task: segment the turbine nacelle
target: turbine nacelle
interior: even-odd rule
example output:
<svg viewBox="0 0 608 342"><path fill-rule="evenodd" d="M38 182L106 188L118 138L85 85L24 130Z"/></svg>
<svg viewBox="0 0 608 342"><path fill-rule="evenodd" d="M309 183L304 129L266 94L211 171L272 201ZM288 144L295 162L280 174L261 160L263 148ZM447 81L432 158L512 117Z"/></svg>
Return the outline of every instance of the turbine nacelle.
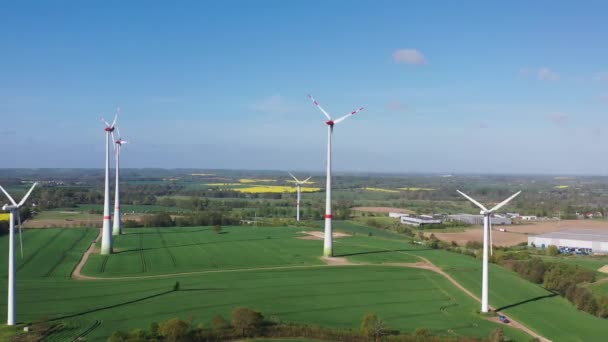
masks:
<svg viewBox="0 0 608 342"><path fill-rule="evenodd" d="M327 123L326 124L330 126L333 126L335 124L333 120L329 120L325 122Z"/></svg>
<svg viewBox="0 0 608 342"><path fill-rule="evenodd" d="M19 209L20 208L16 205L12 205L6 204L2 206L2 210L5 211L11 211Z"/></svg>
<svg viewBox="0 0 608 342"><path fill-rule="evenodd" d="M104 130L107 132L113 132L115 129L113 126L111 127L106 127Z"/></svg>

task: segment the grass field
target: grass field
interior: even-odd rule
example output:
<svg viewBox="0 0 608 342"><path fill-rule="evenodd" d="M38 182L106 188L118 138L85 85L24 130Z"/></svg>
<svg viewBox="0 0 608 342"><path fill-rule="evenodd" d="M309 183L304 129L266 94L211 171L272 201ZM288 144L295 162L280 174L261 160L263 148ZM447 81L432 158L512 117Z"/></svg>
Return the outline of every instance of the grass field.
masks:
<svg viewBox="0 0 608 342"><path fill-rule="evenodd" d="M62 341L90 330L87 339L101 342L113 331L147 327L149 323L177 317L191 318L195 324L206 323L217 313L227 316L237 306L249 306L283 321L356 329L362 316L370 312L378 314L392 328L408 331L421 327L429 328L436 334L486 337L497 324L482 319L476 312L480 305L440 275L427 270L380 265L385 262L417 262L421 256L429 259L474 293L479 293L480 261L470 257L408 244L404 237L353 223L337 221L336 228L356 235L335 240L335 254L355 262L371 264L366 266L324 266L318 258L322 249L322 240L299 240L301 227L284 227L280 228L224 227L225 233L217 234L207 227L160 229L130 229L116 240L117 253L104 259L94 254L84 268L85 275L100 277L148 277L116 280L111 279L80 281L69 279L69 275L82 254L98 232L92 229L49 229L27 230L24 234L25 256L17 259L18 281L18 320L26 322L44 318L66 322L69 328L51 340ZM589 341L604 340L606 321L576 310L570 303L500 267L492 265L490 276L490 304L499 308L534 330L555 341ZM503 324L508 335L516 341L528 341L530 337ZM6 273L6 254L0 256L0 272ZM183 272L199 273L165 276L156 275ZM0 307L6 307L6 297L0 295ZM175 281L180 281L180 291L172 291ZM0 291L6 291L6 282L0 282ZM6 237L1 237L0 244L7 244ZM273 269L254 268L284 267Z"/></svg>
<svg viewBox="0 0 608 342"><path fill-rule="evenodd" d="M362 316L370 312L378 313L392 328L408 331L421 327L429 328L436 334L449 335L486 336L498 325L483 319L475 313L477 303L438 274L426 270L385 266L353 266L331 267L321 265L317 258L323 241L297 239L299 228L227 228L227 234L216 234L206 228L181 228L158 232L154 229L127 230L130 234L121 236L117 244L139 244L139 236L143 236L143 248L151 265L160 264L165 266L152 268L146 273L135 267L129 275L146 275L161 272L186 272L193 269L242 268L272 265L303 266L294 268L220 272L140 279L79 281L67 278L82 253L98 231L90 229L49 229L27 230L24 236L26 251L24 259L18 261L18 320L24 322L46 319L65 322L69 328L48 340L61 342L90 330L87 340L102 341L116 329L146 328L151 322L177 317L191 318L195 324L208 322L213 315L219 313L227 316L237 306L248 306L285 321L357 329ZM361 262L378 263L388 260L382 255L391 255L391 261L411 262L416 259L403 242L363 236L336 240L336 253ZM113 272L127 274L130 268L108 260L104 273L93 267L88 272L98 276ZM141 260L132 259L128 252L112 255L110 259L141 265ZM527 335L506 327L507 334L519 341L528 341ZM6 255L0 258L0 272L6 273ZM172 291L175 280L181 283L180 291ZM6 307L5 296L0 296L0 306ZM386 250L386 240L397 245ZM0 283L0 291L6 291L5 283ZM197 261L189 261L180 255L188 256ZM172 254L177 262L173 267ZM201 252L195 252L194 243ZM266 238L271 233L277 237ZM7 243L4 236L0 243Z"/></svg>

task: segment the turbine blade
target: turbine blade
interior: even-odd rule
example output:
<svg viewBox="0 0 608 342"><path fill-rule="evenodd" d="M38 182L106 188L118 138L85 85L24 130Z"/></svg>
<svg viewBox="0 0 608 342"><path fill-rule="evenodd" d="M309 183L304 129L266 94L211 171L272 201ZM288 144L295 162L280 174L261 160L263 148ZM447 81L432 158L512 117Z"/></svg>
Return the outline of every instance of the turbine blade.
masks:
<svg viewBox="0 0 608 342"><path fill-rule="evenodd" d="M119 126L116 126L117 136L118 134L118 140L121 140L121 136L119 128Z"/></svg>
<svg viewBox="0 0 608 342"><path fill-rule="evenodd" d="M294 179L296 183L299 183L298 179L290 172L288 172L290 176Z"/></svg>
<svg viewBox="0 0 608 342"><path fill-rule="evenodd" d="M326 116L328 120L332 120L331 117L320 105L312 96L312 95L309 94L308 97L310 98L317 108L319 108L322 113Z"/></svg>
<svg viewBox="0 0 608 342"><path fill-rule="evenodd" d="M311 176L309 177L300 183L304 184L305 183L313 177Z"/></svg>
<svg viewBox="0 0 608 342"><path fill-rule="evenodd" d="M110 125L104 118L100 118L100 120L107 126L105 127L110 127Z"/></svg>
<svg viewBox="0 0 608 342"><path fill-rule="evenodd" d="M114 119L112 124L111 127L114 127L116 124L118 117L118 116L120 112L120 107L118 107L116 111Z"/></svg>
<svg viewBox="0 0 608 342"><path fill-rule="evenodd" d="M364 109L364 107L360 107L360 108L353 111L341 117L334 121L335 124L337 124L343 121L349 117L354 115Z"/></svg>
<svg viewBox="0 0 608 342"><path fill-rule="evenodd" d="M487 211L487 209L481 204L469 196L459 190L457 190L457 192L466 198L480 208L485 211Z"/></svg>
<svg viewBox="0 0 608 342"><path fill-rule="evenodd" d="M18 210L15 212L17 213L19 232L20 244L21 254L21 258L23 258L23 251L22 234L22 227L20 215L20 211Z"/></svg>
<svg viewBox="0 0 608 342"><path fill-rule="evenodd" d="M15 201L2 186L0 186L0 190L6 195L9 200L13 205L17 205L17 203Z"/></svg>
<svg viewBox="0 0 608 342"><path fill-rule="evenodd" d="M117 144L116 142L117 140L115 138L114 132L112 131L111 133L113 144L112 144L114 148L115 151L117 149L117 145L116 147Z"/></svg>
<svg viewBox="0 0 608 342"><path fill-rule="evenodd" d="M489 211L493 212L499 209L507 204L513 199L521 193L521 191L519 191L494 207Z"/></svg>
<svg viewBox="0 0 608 342"><path fill-rule="evenodd" d="M21 202L19 202L18 207L21 207L26 201L38 183L36 182L35 182L30 189L26 195L22 198Z"/></svg>

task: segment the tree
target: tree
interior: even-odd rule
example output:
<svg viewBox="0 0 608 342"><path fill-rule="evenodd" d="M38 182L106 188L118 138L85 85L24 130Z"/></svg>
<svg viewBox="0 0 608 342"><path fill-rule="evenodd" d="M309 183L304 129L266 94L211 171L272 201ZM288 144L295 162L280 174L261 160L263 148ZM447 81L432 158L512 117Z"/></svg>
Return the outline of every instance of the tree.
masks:
<svg viewBox="0 0 608 342"><path fill-rule="evenodd" d="M362 321L361 326L361 330L363 334L374 339L374 341L378 341L382 336L386 334L386 326L384 322L380 319L379 319L377 315L369 313L370 314L365 315Z"/></svg>
<svg viewBox="0 0 608 342"><path fill-rule="evenodd" d="M559 253L559 249L554 245L550 245L547 249L547 255L552 256L557 256Z"/></svg>
<svg viewBox="0 0 608 342"><path fill-rule="evenodd" d="M263 321L263 316L261 313L245 307L241 307L235 309L232 313L232 317L231 322L237 331L240 331L243 336L248 336L257 332L261 328Z"/></svg>
<svg viewBox="0 0 608 342"><path fill-rule="evenodd" d="M166 341L175 342L179 342L185 340L190 330L190 324L182 319L175 318L168 321L161 323L158 330L159 334L164 337Z"/></svg>
<svg viewBox="0 0 608 342"><path fill-rule="evenodd" d="M223 316L219 315L215 315L212 319L211 325L214 330L222 330L226 329L230 327L230 324Z"/></svg>

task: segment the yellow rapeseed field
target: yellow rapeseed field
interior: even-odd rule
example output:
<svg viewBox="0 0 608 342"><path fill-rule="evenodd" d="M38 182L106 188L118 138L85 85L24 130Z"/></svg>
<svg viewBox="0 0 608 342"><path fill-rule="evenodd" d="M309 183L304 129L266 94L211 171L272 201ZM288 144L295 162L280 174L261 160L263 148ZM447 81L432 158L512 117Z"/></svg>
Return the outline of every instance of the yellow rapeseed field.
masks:
<svg viewBox="0 0 608 342"><path fill-rule="evenodd" d="M10 214L8 213L0 213L0 221L8 221L10 217Z"/></svg>
<svg viewBox="0 0 608 342"><path fill-rule="evenodd" d="M409 188L399 188L400 190L409 191L433 191L437 189L432 188L421 188L411 187Z"/></svg>
<svg viewBox="0 0 608 342"><path fill-rule="evenodd" d="M215 174L198 173L197 173L192 173L191 176L215 176Z"/></svg>
<svg viewBox="0 0 608 342"><path fill-rule="evenodd" d="M560 189L564 189L569 188L569 185L558 185L553 188Z"/></svg>
<svg viewBox="0 0 608 342"><path fill-rule="evenodd" d="M266 182L275 182L278 180L274 179L239 179L239 182L242 183L249 183Z"/></svg>
<svg viewBox="0 0 608 342"><path fill-rule="evenodd" d="M247 193L289 193L296 192L297 188L288 186L251 186L253 187L235 188L231 190ZM320 188L306 187L302 187L301 190L303 192L316 192L320 190Z"/></svg>
<svg viewBox="0 0 608 342"><path fill-rule="evenodd" d="M395 190L387 189L377 188L369 187L365 187L364 190L371 191L379 192L394 193L399 193L399 191Z"/></svg>
<svg viewBox="0 0 608 342"><path fill-rule="evenodd" d="M211 186L239 186L243 184L239 183L207 183L204 185Z"/></svg>
<svg viewBox="0 0 608 342"><path fill-rule="evenodd" d="M316 184L317 182L312 181L308 180L310 181L307 181L303 184ZM286 180L286 182L291 183L295 183L295 180Z"/></svg>

